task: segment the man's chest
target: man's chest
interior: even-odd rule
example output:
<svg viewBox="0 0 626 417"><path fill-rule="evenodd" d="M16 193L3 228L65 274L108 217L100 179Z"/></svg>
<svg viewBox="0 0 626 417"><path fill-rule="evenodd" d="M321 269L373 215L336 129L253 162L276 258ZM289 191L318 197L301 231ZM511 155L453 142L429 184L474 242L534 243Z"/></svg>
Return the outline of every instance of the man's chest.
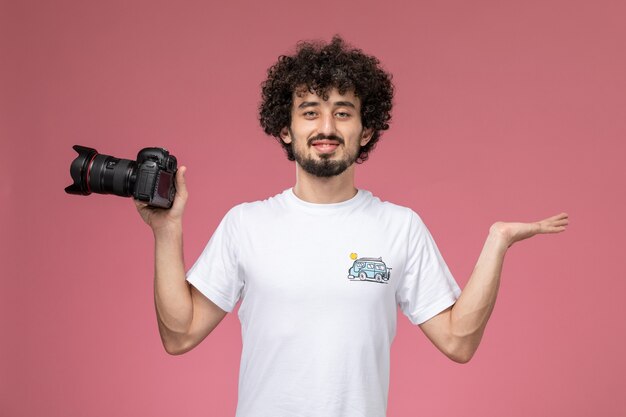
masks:
<svg viewBox="0 0 626 417"><path fill-rule="evenodd" d="M401 228L390 228L387 223L348 218L331 220L316 217L289 223L288 219L272 222L264 222L246 230L239 252L239 264L244 281L243 306L266 311L278 310L282 314L287 311L313 317L321 315L341 316L371 312L383 312L395 307L395 296L396 284L404 270L407 251L405 233Z"/></svg>

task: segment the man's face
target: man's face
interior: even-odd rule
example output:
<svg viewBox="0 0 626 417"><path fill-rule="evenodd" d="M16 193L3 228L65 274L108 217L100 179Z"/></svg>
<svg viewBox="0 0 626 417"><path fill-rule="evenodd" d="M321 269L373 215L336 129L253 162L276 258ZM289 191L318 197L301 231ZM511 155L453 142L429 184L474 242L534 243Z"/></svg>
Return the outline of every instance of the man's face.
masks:
<svg viewBox="0 0 626 417"><path fill-rule="evenodd" d="M281 134L282 140L286 143L291 143L296 161L307 173L320 177L331 177L341 174L355 162L359 155L361 146L365 145L370 139L372 134L371 129L363 129L360 114L360 101L351 90L342 95L335 88L328 93L328 100L324 100L319 96L313 93L307 92L303 95L294 94L291 118L291 126L282 130Z"/></svg>

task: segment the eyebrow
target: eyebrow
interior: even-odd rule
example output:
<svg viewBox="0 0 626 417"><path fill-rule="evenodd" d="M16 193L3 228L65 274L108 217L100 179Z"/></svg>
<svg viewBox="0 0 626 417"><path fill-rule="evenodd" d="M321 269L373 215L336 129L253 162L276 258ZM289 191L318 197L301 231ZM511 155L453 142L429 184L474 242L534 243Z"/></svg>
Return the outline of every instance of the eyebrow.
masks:
<svg viewBox="0 0 626 417"><path fill-rule="evenodd" d="M346 101L338 101L340 102L335 102L334 105L340 107L347 107L356 108L354 104L352 102Z"/></svg>
<svg viewBox="0 0 626 417"><path fill-rule="evenodd" d="M297 107L300 109L311 107L319 106L320 104L319 102L315 101L304 101ZM336 107L350 107L355 109L356 108L354 104L348 101L339 101L332 104Z"/></svg>

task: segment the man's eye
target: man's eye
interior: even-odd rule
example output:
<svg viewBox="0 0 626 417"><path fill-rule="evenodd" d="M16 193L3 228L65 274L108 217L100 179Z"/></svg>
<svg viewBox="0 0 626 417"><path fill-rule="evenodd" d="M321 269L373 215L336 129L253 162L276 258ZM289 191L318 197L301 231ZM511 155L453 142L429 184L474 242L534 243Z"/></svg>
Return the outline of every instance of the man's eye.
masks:
<svg viewBox="0 0 626 417"><path fill-rule="evenodd" d="M336 115L340 118L346 118L350 117L350 114L346 112L337 112Z"/></svg>
<svg viewBox="0 0 626 417"><path fill-rule="evenodd" d="M317 114L313 111L308 111L303 113L303 115L306 117L315 117L316 115Z"/></svg>

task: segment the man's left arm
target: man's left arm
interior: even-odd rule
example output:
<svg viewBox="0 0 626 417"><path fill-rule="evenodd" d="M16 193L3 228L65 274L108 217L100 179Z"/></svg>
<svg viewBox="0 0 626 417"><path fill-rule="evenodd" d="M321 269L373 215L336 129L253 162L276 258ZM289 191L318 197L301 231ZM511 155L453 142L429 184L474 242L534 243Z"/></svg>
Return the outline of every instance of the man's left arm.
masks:
<svg viewBox="0 0 626 417"><path fill-rule="evenodd" d="M438 349L451 359L460 363L466 363L471 359L477 349L496 301L505 253L515 242L532 237L537 234L550 233L558 233L564 231L569 222L567 213L561 214L533 223L497 222L491 226L488 236L478 260L469 280L455 304L419 326Z"/></svg>

